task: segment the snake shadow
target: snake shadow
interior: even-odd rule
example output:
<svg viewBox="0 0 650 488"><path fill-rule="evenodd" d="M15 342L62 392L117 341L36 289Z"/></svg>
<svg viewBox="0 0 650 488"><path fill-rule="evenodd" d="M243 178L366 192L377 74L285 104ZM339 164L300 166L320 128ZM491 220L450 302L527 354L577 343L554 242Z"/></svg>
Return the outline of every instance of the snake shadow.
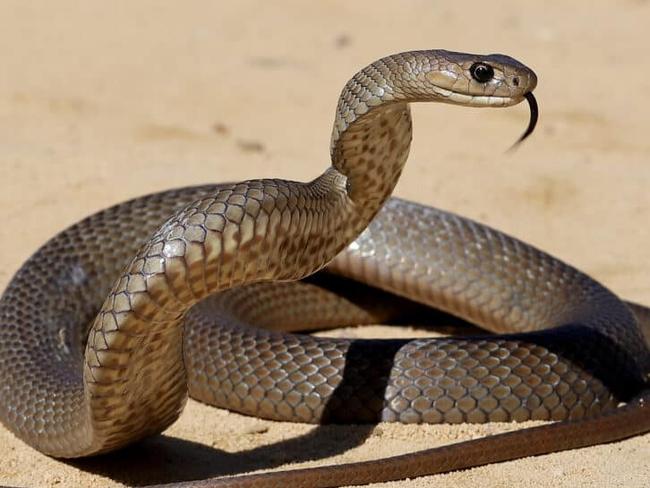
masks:
<svg viewBox="0 0 650 488"><path fill-rule="evenodd" d="M373 425L343 426L342 425L318 426L308 434L269 445L257 447L249 450L233 453L227 452L204 444L165 435L156 436L116 452L85 459L64 461L77 468L89 472L132 486L144 486L154 484L176 483L237 474L263 469L269 469L293 462L301 462L333 456L359 445L369 436L373 429Z"/></svg>

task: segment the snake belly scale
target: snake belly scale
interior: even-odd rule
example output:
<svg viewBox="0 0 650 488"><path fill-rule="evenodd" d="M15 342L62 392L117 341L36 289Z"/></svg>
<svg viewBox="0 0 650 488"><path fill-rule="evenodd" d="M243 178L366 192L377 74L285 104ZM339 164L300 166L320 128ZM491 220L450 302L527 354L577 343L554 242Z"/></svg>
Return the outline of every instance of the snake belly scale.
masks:
<svg viewBox="0 0 650 488"><path fill-rule="evenodd" d="M259 180L172 190L138 198L95 214L51 239L17 272L0 301L0 419L16 435L40 451L56 457L79 457L110 451L166 429L180 414L188 393L199 400L264 418L310 422L332 421L475 422L535 419L561 420L551 425L376 462L190 483L199 486L326 486L398 479L619 439L650 430L647 387L650 356L639 325L647 327L645 308L625 303L581 272L513 238L464 218L390 197L406 161L412 136L409 102L429 101L481 107L506 107L530 98L538 80L532 70L504 55L479 56L438 50L408 52L383 58L360 71L345 86L338 103L331 144L332 166L309 184L282 180ZM294 283L329 264L330 271L456 314L500 334L436 340L390 341L327 339L256 328L250 324L276 327L289 318L292 302L306 300L309 315L331 322L343 305L309 284Z"/></svg>

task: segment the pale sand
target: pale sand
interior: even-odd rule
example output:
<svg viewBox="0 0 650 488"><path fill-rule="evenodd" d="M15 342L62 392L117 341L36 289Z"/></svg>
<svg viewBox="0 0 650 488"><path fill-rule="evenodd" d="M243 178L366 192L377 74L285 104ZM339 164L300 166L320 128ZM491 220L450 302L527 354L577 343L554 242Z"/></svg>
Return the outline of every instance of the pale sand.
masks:
<svg viewBox="0 0 650 488"><path fill-rule="evenodd" d="M479 112L443 106L414 106L415 136L411 157L398 188L398 195L465 214L514 234L586 270L625 297L650 304L650 262L646 245L650 242L650 142L650 68L647 37L650 3L642 1L543 2L456 2L446 7L428 1L388 2L233 2L227 7L215 2L89 2L27 2L6 0L0 4L0 151L3 171L0 181L0 288L35 249L57 231L96 210L139 194L190 184L268 176L307 180L326 167L332 115L340 87L356 69L385 54L417 48L443 48L473 52L505 52L522 60L538 71L541 122L537 133L514 156L503 152L526 126L526 107ZM302 458L313 458L311 465L381 457L497 432L511 425L412 426L380 425L371 433L359 427L324 427L300 441L313 427L261 421L190 403L178 423L164 435L111 457L71 464L43 457L0 428L0 483L24 486L98 486L182 480L278 466ZM650 436L618 443L491 466L385 486L533 487L646 486L650 477Z"/></svg>

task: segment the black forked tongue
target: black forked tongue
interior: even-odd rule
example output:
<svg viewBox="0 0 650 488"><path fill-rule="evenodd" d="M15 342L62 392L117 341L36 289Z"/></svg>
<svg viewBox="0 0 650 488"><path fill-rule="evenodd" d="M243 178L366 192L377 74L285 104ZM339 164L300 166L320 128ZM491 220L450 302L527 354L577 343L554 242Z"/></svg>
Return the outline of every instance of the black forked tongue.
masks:
<svg viewBox="0 0 650 488"><path fill-rule="evenodd" d="M538 119L539 114L537 102L532 92L529 92L524 95L529 104L530 110L530 118L528 126L524 132L520 137L511 147L509 151L516 149L526 138L532 134L536 126Z"/></svg>

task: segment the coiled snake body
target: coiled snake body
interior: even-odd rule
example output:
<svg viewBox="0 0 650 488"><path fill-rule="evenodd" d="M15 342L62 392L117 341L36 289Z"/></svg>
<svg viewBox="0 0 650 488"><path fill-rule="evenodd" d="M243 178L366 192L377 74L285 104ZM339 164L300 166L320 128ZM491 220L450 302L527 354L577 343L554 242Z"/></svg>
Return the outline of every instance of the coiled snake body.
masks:
<svg viewBox="0 0 650 488"><path fill-rule="evenodd" d="M477 422L535 419L572 420L381 461L206 482L216 486L287 486L334 486L415 476L623 438L650 430L647 383L650 355L637 323L647 309L626 304L581 272L515 239L456 215L389 197L407 158L411 137L410 102L435 101L472 106L509 106L529 97L537 82L533 72L512 58L500 55L481 56L441 51L419 51L390 56L367 66L347 83L339 99L331 144L332 166L311 183L265 180L178 189L142 197L97 213L51 239L17 272L0 301L0 417L5 425L33 447L56 457L79 457L110 451L163 430L177 418L188 395L215 405L266 418L310 422L330 421ZM433 340L385 341L327 339L251 327L255 325L291 325L308 316L325 325L343 318L348 322L372 320L371 313L311 283L291 283L319 270L334 258L329 270L459 315L501 335Z"/></svg>

